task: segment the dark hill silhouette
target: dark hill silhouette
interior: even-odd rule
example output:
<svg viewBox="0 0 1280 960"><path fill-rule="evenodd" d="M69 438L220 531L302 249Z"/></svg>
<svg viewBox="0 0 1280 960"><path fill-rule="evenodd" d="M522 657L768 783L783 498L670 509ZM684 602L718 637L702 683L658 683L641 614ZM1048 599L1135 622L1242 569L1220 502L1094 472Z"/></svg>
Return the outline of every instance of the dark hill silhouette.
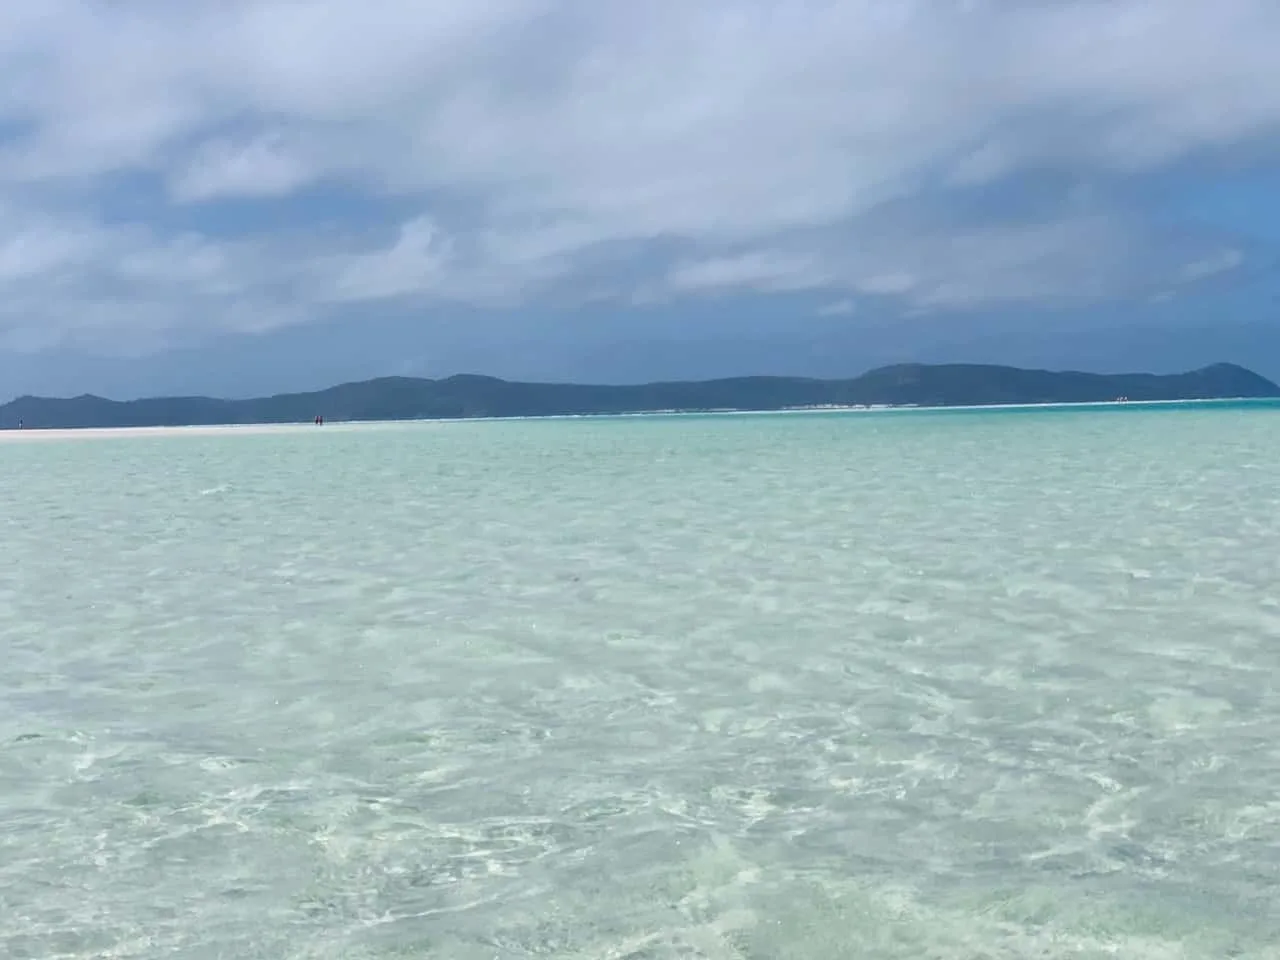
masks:
<svg viewBox="0 0 1280 960"><path fill-rule="evenodd" d="M309 422L319 413L328 421L606 414L714 410L768 411L799 407L843 405L907 405L936 406L1100 402L1123 397L1134 401L1280 397L1280 386L1240 366L1222 363L1175 375L1058 372L973 364L904 364L878 368L854 379L834 380L758 376L714 380L619 386L513 382L479 375L459 375L440 380L392 377L343 384L319 391L240 400L199 397L170 397L117 401L91 395L60 399L24 396L0 407L0 426L13 429L21 420L27 428L158 426Z"/></svg>

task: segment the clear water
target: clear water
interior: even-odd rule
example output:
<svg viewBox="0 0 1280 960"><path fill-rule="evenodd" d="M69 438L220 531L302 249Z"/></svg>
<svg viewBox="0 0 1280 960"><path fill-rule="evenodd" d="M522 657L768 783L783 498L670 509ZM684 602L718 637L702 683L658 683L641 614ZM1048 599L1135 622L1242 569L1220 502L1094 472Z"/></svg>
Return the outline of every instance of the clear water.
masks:
<svg viewBox="0 0 1280 960"><path fill-rule="evenodd" d="M312 427L278 433L4 442L0 465L0 957L252 958L1029 958L1280 958L1280 407L1227 405L1214 408L716 417Z"/></svg>

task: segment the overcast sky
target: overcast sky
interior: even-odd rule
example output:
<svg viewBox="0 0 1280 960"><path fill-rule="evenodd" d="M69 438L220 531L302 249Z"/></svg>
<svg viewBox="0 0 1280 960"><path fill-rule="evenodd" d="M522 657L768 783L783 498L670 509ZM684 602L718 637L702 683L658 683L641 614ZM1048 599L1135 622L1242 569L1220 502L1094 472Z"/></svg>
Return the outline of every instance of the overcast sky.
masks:
<svg viewBox="0 0 1280 960"><path fill-rule="evenodd" d="M881 360L957 358L1064 365L1171 367L1228 358L1280 376L1275 264L1280 232L1280 1L1266 0L367 0L8 0L0 5L0 394L94 390L123 396L177 388L238 394L386 373L449 374L462 369L511 376L607 380L749 372L854 374Z"/></svg>

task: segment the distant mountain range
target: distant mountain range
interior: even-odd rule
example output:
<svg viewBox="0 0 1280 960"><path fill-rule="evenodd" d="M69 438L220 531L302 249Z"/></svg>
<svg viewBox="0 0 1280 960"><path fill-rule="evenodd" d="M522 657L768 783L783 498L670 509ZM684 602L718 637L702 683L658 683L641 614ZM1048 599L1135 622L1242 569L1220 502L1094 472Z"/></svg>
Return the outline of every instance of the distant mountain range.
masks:
<svg viewBox="0 0 1280 960"><path fill-rule="evenodd" d="M766 376L622 386L512 382L484 376L460 375L445 379L383 378L344 384L320 391L241 400L200 397L169 397L116 401L90 395L64 399L24 396L0 407L0 428L65 428L307 422L319 415L330 421L614 414L665 411L769 411L803 407L900 405L931 406L1097 402L1126 398L1134 401L1280 397L1280 385L1239 366L1222 363L1175 375L1058 372L976 364L905 364L878 368L853 379L825 380Z"/></svg>

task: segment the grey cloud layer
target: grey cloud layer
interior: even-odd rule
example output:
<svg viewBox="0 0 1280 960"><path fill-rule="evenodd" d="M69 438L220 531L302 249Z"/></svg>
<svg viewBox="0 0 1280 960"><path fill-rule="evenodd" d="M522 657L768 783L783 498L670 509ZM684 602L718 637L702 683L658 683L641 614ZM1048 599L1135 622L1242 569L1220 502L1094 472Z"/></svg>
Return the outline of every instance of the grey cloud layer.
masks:
<svg viewBox="0 0 1280 960"><path fill-rule="evenodd" d="M929 215L932 199L946 190L998 190L1003 180L1030 170L1106 182L1188 159L1213 159L1242 149L1266 158L1280 127L1280 5L1268 0L1069 0L1017 3L1000 0L718 0L635 4L578 0L497 0L473 6L445 0L186 0L182 3L12 0L0 8L0 200L11 212L0 229L0 326L14 344L120 332L158 337L171 325L276 326L343 304L434 297L514 304L626 265L617 295L693 296L716 290L830 288L833 299L862 295L899 298L912 308L1142 294L1239 265L1228 237L1165 237L1133 207L1069 197L1019 224ZM172 204L200 210L227 200L258 201L336 182L397 203L402 221L377 235L338 229L315 236L259 228L243 237L174 236L156 224L95 222L88 199L123 175L155 178Z"/></svg>

